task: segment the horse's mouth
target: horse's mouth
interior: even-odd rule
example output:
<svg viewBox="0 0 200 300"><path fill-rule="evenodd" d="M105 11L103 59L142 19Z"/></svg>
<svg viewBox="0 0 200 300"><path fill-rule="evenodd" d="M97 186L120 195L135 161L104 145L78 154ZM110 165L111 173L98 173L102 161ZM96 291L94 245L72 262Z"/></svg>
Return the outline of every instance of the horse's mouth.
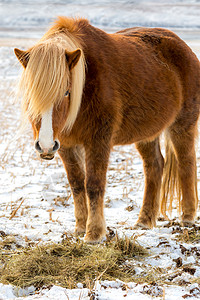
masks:
<svg viewBox="0 0 200 300"><path fill-rule="evenodd" d="M40 154L40 158L41 158L45 160L52 160L54 158L54 154Z"/></svg>

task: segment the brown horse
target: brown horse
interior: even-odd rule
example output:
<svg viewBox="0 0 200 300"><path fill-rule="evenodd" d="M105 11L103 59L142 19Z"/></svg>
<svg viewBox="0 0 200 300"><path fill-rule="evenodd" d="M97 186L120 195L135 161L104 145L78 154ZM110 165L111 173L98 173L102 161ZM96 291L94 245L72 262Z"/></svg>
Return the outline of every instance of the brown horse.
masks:
<svg viewBox="0 0 200 300"><path fill-rule="evenodd" d="M99 242L105 234L104 206L103 201L110 152L113 146L135 143L144 163L145 181L145 188L143 204L136 225L148 228L155 226L160 209L164 215L170 207L176 189L181 198L182 222L186 224L194 221L198 203L197 190L195 146L200 100L200 64L194 53L180 38L168 30L156 28L131 28L112 34L108 34L90 25L87 20L60 17L39 42L27 51L15 49L15 53L24 68L19 88L23 95L24 111L31 121L35 138L35 147L42 159L52 159L57 149L65 167L74 198L76 225L76 233L86 232L85 242ZM160 150L159 137L164 130L166 134L166 159L165 163ZM167 205L167 198L170 198L170 205Z"/></svg>

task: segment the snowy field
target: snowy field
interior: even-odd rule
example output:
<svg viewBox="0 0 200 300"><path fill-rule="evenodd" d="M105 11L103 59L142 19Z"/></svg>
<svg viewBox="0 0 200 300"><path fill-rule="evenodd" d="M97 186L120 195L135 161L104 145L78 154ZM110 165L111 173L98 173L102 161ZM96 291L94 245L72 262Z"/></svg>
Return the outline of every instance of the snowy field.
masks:
<svg viewBox="0 0 200 300"><path fill-rule="evenodd" d="M173 29L186 41L200 59L200 1L194 1L113 1L93 1L87 0L63 1L26 1L6 0L0 2L0 154L0 244L4 243L5 237L10 238L12 248L12 239L19 245L26 246L32 243L36 245L48 242L60 242L64 233L73 232L75 224L73 201L64 169L58 156L52 161L48 162L38 159L33 146L33 138L30 126L19 138L17 134L20 122L20 103L14 103L14 92L17 79L20 73L20 68L13 52L14 47L25 49L33 44L45 31L49 22L58 15L79 15L89 18L92 24L111 32L117 29L133 26L161 26ZM125 284L119 280L112 282L96 282L91 294L89 290L82 288L81 282L75 290L66 289L56 286L38 291L31 287L23 290L15 287L0 284L0 299L58 299L62 300L89 299L109 300L124 299L165 299L169 300L182 299L200 299L200 240L191 243L186 242L190 229L181 228L177 222L177 213L175 209L171 218L174 220L170 226L169 222L160 220L157 227L152 230L134 230L133 226L137 218L142 202L144 187L144 180L142 162L133 145L124 147L116 147L111 155L109 170L107 176L107 187L105 197L105 213L107 225L120 235L137 236L137 241L150 252L150 256L134 262L136 274L143 276L152 273L158 279L156 283L148 284L137 284L133 282ZM200 146L197 151L198 175L198 184L200 177ZM199 212L194 232L199 234L200 226L200 214ZM180 233L185 239L176 239ZM200 196L200 184L198 188Z"/></svg>

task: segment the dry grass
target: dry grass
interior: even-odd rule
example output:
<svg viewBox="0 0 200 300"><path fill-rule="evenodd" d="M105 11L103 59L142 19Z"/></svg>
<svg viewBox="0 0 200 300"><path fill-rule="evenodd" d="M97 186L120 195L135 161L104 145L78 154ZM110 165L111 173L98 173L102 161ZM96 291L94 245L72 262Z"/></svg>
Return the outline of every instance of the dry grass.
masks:
<svg viewBox="0 0 200 300"><path fill-rule="evenodd" d="M191 228L181 228L180 226L176 227L173 231L173 233L177 233L177 236L176 234L175 239L181 242L192 243L192 244L200 242L200 226L193 225Z"/></svg>
<svg viewBox="0 0 200 300"><path fill-rule="evenodd" d="M146 250L138 244L135 239L123 238L116 237L112 240L108 240L103 244L93 245L89 245L78 239L75 241L72 237L68 237L59 244L52 244L34 247L26 248L17 251L12 251L4 253L2 252L0 256L2 267L0 271L0 281L5 284L10 284L21 287L33 285L38 288L47 285L57 284L69 288L75 288L78 282L83 283L84 287L91 288L95 280L114 280L117 278L126 282L133 280L133 275L135 274L134 265L129 262L135 257L147 255ZM7 260L4 259L6 255Z"/></svg>

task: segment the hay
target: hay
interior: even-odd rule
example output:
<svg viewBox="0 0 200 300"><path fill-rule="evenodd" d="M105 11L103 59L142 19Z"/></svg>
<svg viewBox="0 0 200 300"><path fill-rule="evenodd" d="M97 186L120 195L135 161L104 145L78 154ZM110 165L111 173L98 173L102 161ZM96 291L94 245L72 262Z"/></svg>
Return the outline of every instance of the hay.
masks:
<svg viewBox="0 0 200 300"><path fill-rule="evenodd" d="M113 241L108 241L103 244L95 245L87 245L78 238L75 242L73 238L68 238L64 240L59 244L52 244L34 247L35 248L25 248L15 253L14 251L3 267L0 272L0 281L5 284L10 284L21 287L25 287L33 285L38 288L55 284L68 288L75 288L78 282L82 283L84 287L90 288L93 284L95 280L114 280L117 278L126 282L131 281L132 277L135 274L134 265L129 262L133 257L146 255L147 253L135 240L126 238L122 239L117 236ZM0 257L2 263L2 254Z"/></svg>

